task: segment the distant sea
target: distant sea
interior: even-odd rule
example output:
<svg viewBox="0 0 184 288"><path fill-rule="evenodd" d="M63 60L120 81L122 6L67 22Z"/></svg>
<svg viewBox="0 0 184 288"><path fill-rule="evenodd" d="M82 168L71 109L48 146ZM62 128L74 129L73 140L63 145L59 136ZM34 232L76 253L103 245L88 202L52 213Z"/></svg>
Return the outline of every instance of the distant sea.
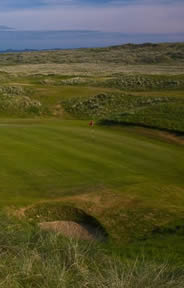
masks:
<svg viewBox="0 0 184 288"><path fill-rule="evenodd" d="M112 45L116 45L128 43L141 43L150 42L154 43L161 42L184 42L184 33L180 34L128 34L108 32L90 31L14 31L0 31L0 51L10 49L16 50L31 49L54 49L58 48L61 49L72 48L95 47L100 47Z"/></svg>

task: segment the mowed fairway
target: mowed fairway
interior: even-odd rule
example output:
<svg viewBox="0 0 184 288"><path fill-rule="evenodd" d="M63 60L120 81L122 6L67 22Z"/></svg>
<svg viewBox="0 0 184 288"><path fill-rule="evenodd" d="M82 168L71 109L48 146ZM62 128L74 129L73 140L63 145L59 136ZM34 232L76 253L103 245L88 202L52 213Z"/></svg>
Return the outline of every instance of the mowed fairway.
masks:
<svg viewBox="0 0 184 288"><path fill-rule="evenodd" d="M68 195L73 195L87 193L99 193L107 191L116 192L121 192L122 196L137 197L135 198L151 201L153 206L163 205L169 205L181 207L184 203L184 150L182 145L172 144L156 139L141 135L136 131L126 128L101 127L97 126L92 130L86 121L62 120L63 121L53 120L30 121L26 120L16 121L12 120L10 121L3 121L0 125L0 206L15 205L19 206L34 203L37 201L47 199L56 199Z"/></svg>

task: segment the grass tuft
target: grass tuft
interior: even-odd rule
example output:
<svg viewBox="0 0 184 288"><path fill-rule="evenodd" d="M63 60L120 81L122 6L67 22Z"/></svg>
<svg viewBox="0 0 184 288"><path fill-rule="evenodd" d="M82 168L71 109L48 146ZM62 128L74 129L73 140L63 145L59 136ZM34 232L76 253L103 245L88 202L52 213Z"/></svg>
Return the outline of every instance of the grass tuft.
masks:
<svg viewBox="0 0 184 288"><path fill-rule="evenodd" d="M159 287L168 288L183 288L184 274L183 270L166 264L158 264L147 261L139 260L132 262L121 261L113 257L107 256L100 246L93 243L76 241L67 239L55 234L39 231L36 227L29 224L1 218L0 243L0 287L5 288L28 288L32 287L47 288L63 287L70 288L123 288L155 288Z"/></svg>

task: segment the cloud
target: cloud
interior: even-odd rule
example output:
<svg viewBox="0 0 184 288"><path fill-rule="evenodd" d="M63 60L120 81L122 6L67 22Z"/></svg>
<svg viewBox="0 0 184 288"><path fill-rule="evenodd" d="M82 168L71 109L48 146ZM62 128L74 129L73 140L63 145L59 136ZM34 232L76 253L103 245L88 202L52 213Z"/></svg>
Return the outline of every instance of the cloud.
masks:
<svg viewBox="0 0 184 288"><path fill-rule="evenodd" d="M177 3L181 3L184 1L182 0L30 0L1 0L0 3L0 9L1 11L8 10L14 11L15 10L23 9L27 9L50 8L67 6L71 6L74 5L80 7L90 6L93 7L101 7L101 6L105 7L130 6L139 5L143 5L147 6L149 5L153 6L160 5L176 5Z"/></svg>
<svg viewBox="0 0 184 288"><path fill-rule="evenodd" d="M4 25L0 25L0 31L5 30L10 30L15 29Z"/></svg>
<svg viewBox="0 0 184 288"><path fill-rule="evenodd" d="M184 32L184 5L183 1L177 0L173 1L169 0L136 0L138 1L131 0L127 1L115 0L108 1L98 0L98 5L96 0L90 1L86 1L87 4L82 4L84 0L34 0L30 1L26 0L5 0L9 3L14 1L20 4L24 2L24 5L29 2L37 4L37 9L28 7L24 10L20 9L8 11L4 11L0 10L0 19L5 25L15 27L20 30L81 30L96 30L117 32L130 33L180 33ZM6 1L2 0L0 6Z"/></svg>

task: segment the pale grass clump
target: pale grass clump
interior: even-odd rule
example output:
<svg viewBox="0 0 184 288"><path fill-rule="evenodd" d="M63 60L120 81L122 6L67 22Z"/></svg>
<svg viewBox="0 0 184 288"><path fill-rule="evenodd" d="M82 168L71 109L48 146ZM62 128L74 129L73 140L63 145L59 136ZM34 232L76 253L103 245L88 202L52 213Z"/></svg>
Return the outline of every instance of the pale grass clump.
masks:
<svg viewBox="0 0 184 288"><path fill-rule="evenodd" d="M13 237L7 241L7 245L0 240L0 287L3 288L58 288L147 288L182 288L184 281L184 271L180 270L172 269L169 265L165 264L158 265L144 261L125 262L105 255L104 251L101 250L97 244L84 241L83 242L67 239L52 233L45 233L37 231L25 232L25 236L19 234L19 238ZM10 237L12 232L5 236Z"/></svg>
<svg viewBox="0 0 184 288"><path fill-rule="evenodd" d="M160 265L152 263L135 261L134 263L116 263L110 262L106 270L104 269L101 274L100 270L96 277L94 285L89 285L90 288L94 287L95 288L159 288L182 288L184 281L184 274L180 272L180 273L173 270L166 264L160 264Z"/></svg>

